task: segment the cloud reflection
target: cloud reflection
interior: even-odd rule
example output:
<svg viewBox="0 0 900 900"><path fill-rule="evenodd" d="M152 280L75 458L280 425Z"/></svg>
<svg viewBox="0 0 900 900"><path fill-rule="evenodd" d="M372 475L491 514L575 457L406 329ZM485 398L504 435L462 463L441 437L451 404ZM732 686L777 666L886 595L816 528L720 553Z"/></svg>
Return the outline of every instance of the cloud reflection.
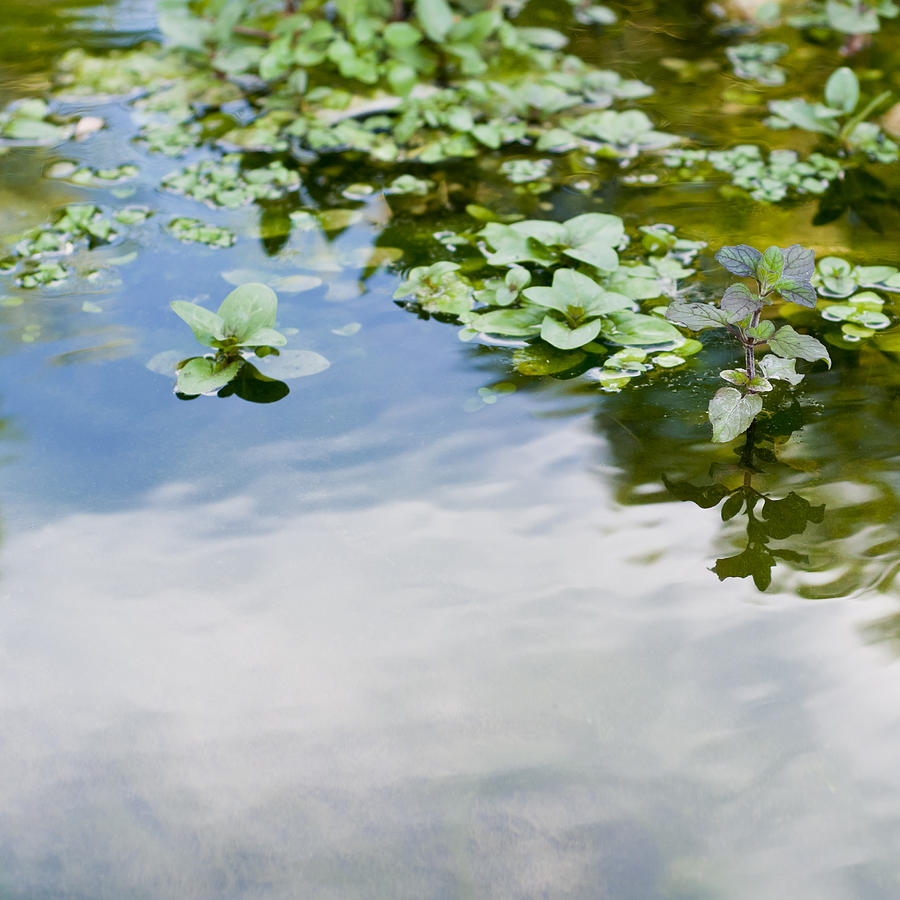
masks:
<svg viewBox="0 0 900 900"><path fill-rule="evenodd" d="M129 511L66 515L6 541L0 610L0 747L0 892L9 897L535 897L779 896L787 883L793 897L826 900L893 864L890 831L898 822L855 784L861 749L850 742L828 749L843 712L820 703L836 689L826 661L839 657L866 666L885 704L898 699L883 670L860 650L844 609L826 605L759 607L751 584L715 582L703 568L719 525L702 511L677 502L623 507L590 471L598 442L583 422L570 421L514 450L476 452L475 433L333 473L287 470L211 500L207 484L167 483ZM896 797L896 735L880 734L884 765L864 774ZM450 476L429 486L420 476L444 457L457 460ZM305 492L330 494L330 505L304 504ZM307 451L285 441L281 463Z"/></svg>

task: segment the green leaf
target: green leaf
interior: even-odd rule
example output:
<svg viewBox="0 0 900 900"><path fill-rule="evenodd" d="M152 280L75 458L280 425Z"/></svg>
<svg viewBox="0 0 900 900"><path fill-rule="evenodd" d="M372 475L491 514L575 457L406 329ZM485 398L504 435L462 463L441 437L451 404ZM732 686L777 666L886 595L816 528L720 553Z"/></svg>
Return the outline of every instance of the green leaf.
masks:
<svg viewBox="0 0 900 900"><path fill-rule="evenodd" d="M542 319L545 314L543 310L531 307L523 309L506 309L494 310L482 313L470 313L461 317L465 324L471 328L481 332L506 336L529 336L538 333Z"/></svg>
<svg viewBox="0 0 900 900"><path fill-rule="evenodd" d="M452 10L446 0L416 0L415 5L416 16L420 25L425 32L429 39L439 44L444 40L454 23L454 18Z"/></svg>
<svg viewBox="0 0 900 900"><path fill-rule="evenodd" d="M797 244L793 244L782 251L783 263L782 278L802 282L809 282L815 270L815 258L814 251Z"/></svg>
<svg viewBox="0 0 900 900"><path fill-rule="evenodd" d="M784 325L768 340L770 350L782 358L791 359L797 358L812 362L819 360L825 361L830 369L831 363L830 358L824 345L812 336L798 333L789 325Z"/></svg>
<svg viewBox="0 0 900 900"><path fill-rule="evenodd" d="M678 482L670 480L666 475L662 475L662 480L668 491L679 501L689 501L694 503L702 509L708 509L717 505L728 494L728 490L722 485L717 483L703 486L699 486L684 481Z"/></svg>
<svg viewBox="0 0 900 900"><path fill-rule="evenodd" d="M681 333L671 324L658 316L623 311L611 313L604 321L603 337L613 343L623 346L640 346L673 344L678 345L683 339Z"/></svg>
<svg viewBox="0 0 900 900"><path fill-rule="evenodd" d="M681 300L676 300L668 306L666 313L666 319L684 326L696 332L709 328L723 327L732 321L731 317L728 312L709 303L692 303Z"/></svg>
<svg viewBox="0 0 900 900"><path fill-rule="evenodd" d="M543 307L559 311L575 320L602 315L629 307L633 304L628 298L620 294L606 291L590 278L572 269L559 269L554 273L552 287L534 287L525 289L522 294L531 301Z"/></svg>
<svg viewBox="0 0 900 900"><path fill-rule="evenodd" d="M727 288L721 300L722 311L727 315L727 323L732 324L742 322L750 318L762 305L759 299L744 285L740 283L734 283Z"/></svg>
<svg viewBox="0 0 900 900"><path fill-rule="evenodd" d="M243 360L232 361L221 366L215 359L208 357L195 357L187 361L177 372L176 391L188 395L208 394L219 390L231 381L237 374L243 364Z"/></svg>
<svg viewBox="0 0 900 900"><path fill-rule="evenodd" d="M545 241L547 238L552 245L561 237L562 227L555 223L541 223L539 224L556 226L556 230L551 235L546 228L538 231L545 240L539 239L536 235L537 229L533 228L535 222L527 221L509 225L493 222L487 224L479 234L494 251L487 255L487 261L492 265L503 266L518 262L534 262L542 264L552 263L557 257L557 253L547 246Z"/></svg>
<svg viewBox="0 0 900 900"><path fill-rule="evenodd" d="M741 387L747 386L751 379L743 369L728 369L723 370L719 373L722 378L731 384Z"/></svg>
<svg viewBox="0 0 900 900"><path fill-rule="evenodd" d="M275 322L277 309L277 296L271 288L261 283L247 283L236 288L227 295L218 309L218 315L225 321L226 335L233 336L241 343L247 340L249 336L263 328L271 329Z"/></svg>
<svg viewBox="0 0 900 900"><path fill-rule="evenodd" d="M769 320L761 320L757 326L753 327L749 327L745 329L745 333L758 341L766 341L775 332L775 325Z"/></svg>
<svg viewBox="0 0 900 900"><path fill-rule="evenodd" d="M618 256L614 248L620 244L624 237L624 227L622 219L617 216L598 213L588 213L573 218L564 223L564 234L562 243L569 245L563 252L570 257L586 262L603 271L614 271L618 266Z"/></svg>
<svg viewBox="0 0 900 900"><path fill-rule="evenodd" d="M740 277L756 277L757 267L762 257L759 251L747 245L725 246L715 254L715 258L726 270Z"/></svg>
<svg viewBox="0 0 900 900"><path fill-rule="evenodd" d="M593 341L599 334L603 325L603 319L596 319L573 329L565 322L555 317L554 313L548 313L542 321L540 334L542 339L555 347L564 350L571 350L579 348Z"/></svg>
<svg viewBox="0 0 900 900"><path fill-rule="evenodd" d="M200 343L206 346L213 346L213 341L220 341L225 339L225 323L221 316L196 304L185 301L172 301L170 305L174 312L190 326L195 337Z"/></svg>
<svg viewBox="0 0 900 900"><path fill-rule="evenodd" d="M744 394L732 387L725 387L716 392L709 405L708 415L713 428L713 441L723 443L731 440L746 431L756 416L762 410L763 401L756 393Z"/></svg>
<svg viewBox="0 0 900 900"><path fill-rule="evenodd" d="M330 365L329 360L320 354L309 350L283 350L276 355L272 354L255 361L257 367L267 377L277 379L289 379L314 375L326 370Z"/></svg>
<svg viewBox="0 0 900 900"><path fill-rule="evenodd" d="M407 22L391 22L385 27L383 32L385 43L392 48L403 49L411 47L415 45L421 41L423 36L421 31Z"/></svg>
<svg viewBox="0 0 900 900"><path fill-rule="evenodd" d="M796 360L783 358L773 354L767 354L757 361L758 367L765 377L771 380L784 380L793 385L799 384L803 380L804 375L795 371Z"/></svg>
<svg viewBox="0 0 900 900"><path fill-rule="evenodd" d="M287 343L287 339L283 334L272 328L264 327L255 331L238 341L238 346L247 347L260 347L264 346L275 347L279 347L283 346Z"/></svg>
<svg viewBox="0 0 900 900"><path fill-rule="evenodd" d="M759 283L761 296L769 293L782 276L784 261L781 249L773 245L765 251L757 264L755 276Z"/></svg>
<svg viewBox="0 0 900 900"><path fill-rule="evenodd" d="M808 308L815 308L817 300L816 292L808 282L802 282L791 279L781 279L775 284L773 289L778 293L786 300Z"/></svg>
<svg viewBox="0 0 900 900"><path fill-rule="evenodd" d="M571 351L561 351L543 344L536 345L515 350L512 357L513 363L518 371L523 374L533 376L549 375L569 370L582 362L585 358L585 353L579 350Z"/></svg>
<svg viewBox="0 0 900 900"><path fill-rule="evenodd" d="M828 106L839 110L845 114L851 113L858 104L860 92L858 79L856 75L849 67L840 67L827 80L825 88L825 99Z"/></svg>

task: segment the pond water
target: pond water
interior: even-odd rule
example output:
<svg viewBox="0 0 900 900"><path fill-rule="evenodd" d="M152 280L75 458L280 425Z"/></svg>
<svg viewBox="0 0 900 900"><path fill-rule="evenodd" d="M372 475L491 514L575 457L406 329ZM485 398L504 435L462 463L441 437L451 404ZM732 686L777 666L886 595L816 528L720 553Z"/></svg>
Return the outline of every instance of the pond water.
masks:
<svg viewBox="0 0 900 900"><path fill-rule="evenodd" d="M403 268L432 261L434 230L460 227L470 198L560 219L597 209L622 215L628 225L670 221L687 237L711 243L803 244L865 262L899 264L889 208L880 234L849 218L813 227L816 198L780 207L723 197L712 183L630 186L610 167L591 193L564 187L535 198L450 165L447 177L463 184L448 208L392 207L383 195L348 201L341 190L376 174L333 158L304 168L304 205L359 211L346 230L258 233L285 210L253 206L211 217L239 234L233 249L178 243L157 224L202 207L158 188L159 178L202 153L174 162L137 146L125 101L68 107L111 124L87 142L0 155L3 234L23 231L71 201L110 203L110 188L81 187L41 176L55 160L140 166L120 204L144 203L157 211L146 232L95 255L121 263L54 289L24 291L7 282L0 314L2 543L0 570L0 899L23 898L698 898L833 900L900 897L900 724L898 569L900 367L875 347L832 347L833 369L816 368L782 412L752 438L756 474L738 467L740 447L709 443L705 405L733 349L712 339L697 361L606 394L581 377L529 378L511 369L508 349L458 341L454 326L412 315L391 300L402 274L370 263L377 248L404 249ZM273 404L207 396L184 402L147 362L163 351L197 352L189 332L168 307L177 298L217 305L238 271L320 278L308 291L279 291L278 319L294 346L322 353L332 365ZM649 2L607 37L579 32L577 51L658 87L646 107L675 132L722 143L718 98L728 73L680 85L656 60L716 54L709 23L694 7L655 15ZM134 45L154 32L153 3L105 7L7 2L3 99L40 93L62 48ZM768 498L802 497L802 506L728 522L707 499L749 481ZM818 86L835 61L807 44L791 77ZM720 579L712 567L747 548L755 577ZM741 116L732 140L764 140L765 127ZM700 266L719 281L710 253Z"/></svg>

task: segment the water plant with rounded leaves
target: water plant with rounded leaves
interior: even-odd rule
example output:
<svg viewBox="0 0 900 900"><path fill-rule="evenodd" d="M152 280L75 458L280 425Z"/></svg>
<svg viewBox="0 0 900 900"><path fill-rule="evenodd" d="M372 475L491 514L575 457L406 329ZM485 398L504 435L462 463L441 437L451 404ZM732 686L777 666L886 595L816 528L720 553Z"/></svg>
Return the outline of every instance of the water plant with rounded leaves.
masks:
<svg viewBox="0 0 900 900"><path fill-rule="evenodd" d="M215 313L193 302L174 301L170 304L174 312L189 325L198 342L216 351L214 355L190 357L176 364L176 393L188 397L219 392L221 397L233 392L243 397L240 383L235 390L222 393L232 383L248 377L257 381L272 382L277 378L317 374L330 366L326 358L312 351L279 351L287 342L286 337L274 328L277 311L277 294L263 283L245 283L229 293ZM284 391L266 394L267 401L278 399L288 392L284 385ZM271 357L275 357L275 364L263 362Z"/></svg>

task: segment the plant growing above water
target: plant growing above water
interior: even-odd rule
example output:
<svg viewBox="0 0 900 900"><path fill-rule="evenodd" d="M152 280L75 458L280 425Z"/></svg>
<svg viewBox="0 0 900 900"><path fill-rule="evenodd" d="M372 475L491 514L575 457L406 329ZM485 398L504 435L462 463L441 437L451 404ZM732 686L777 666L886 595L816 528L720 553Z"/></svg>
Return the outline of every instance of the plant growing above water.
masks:
<svg viewBox="0 0 900 900"><path fill-rule="evenodd" d="M717 261L732 274L753 280L757 288L755 293L742 282L732 283L723 294L719 305L676 301L670 305L666 314L668 319L696 331L717 327L724 328L739 340L744 352L744 368L722 370L721 377L731 385L716 392L709 405L709 418L713 428L713 441L726 443L747 430L763 407L762 394L773 390L772 380L782 380L796 386L804 376L795 369L796 359L813 362L820 359L831 365L826 348L814 337L798 333L790 324L778 328L768 319L762 319L763 308L777 297L813 309L818 298L810 280L814 273L814 252L797 244L784 249L772 246L763 253L746 245L724 246L716 255ZM756 350L767 345L771 352L757 361Z"/></svg>
<svg viewBox="0 0 900 900"><path fill-rule="evenodd" d="M829 136L839 140L847 152L860 151L883 163L895 162L900 154L897 145L886 137L877 123L865 121L890 98L890 91L884 91L858 109L861 96L858 78L850 68L842 67L832 73L825 85L824 103L811 103L801 98L769 101L769 109L774 115L765 121L772 128L784 129L795 127Z"/></svg>
<svg viewBox="0 0 900 900"><path fill-rule="evenodd" d="M329 361L313 351L286 351L283 355L278 349L286 344L287 338L274 328L277 310L277 296L272 289L262 283L246 283L230 292L215 313L197 304L185 301L174 301L170 304L174 312L187 323L200 343L215 350L215 354L188 358L176 364L177 379L175 391L187 397L222 391L235 382L249 378L261 382L274 382L267 375L282 377L295 377L314 374L328 368ZM254 354L257 362L269 357L282 357L281 364L262 374L248 359ZM267 399L279 399L287 393L286 385L283 389ZM243 395L240 389L226 392Z"/></svg>

